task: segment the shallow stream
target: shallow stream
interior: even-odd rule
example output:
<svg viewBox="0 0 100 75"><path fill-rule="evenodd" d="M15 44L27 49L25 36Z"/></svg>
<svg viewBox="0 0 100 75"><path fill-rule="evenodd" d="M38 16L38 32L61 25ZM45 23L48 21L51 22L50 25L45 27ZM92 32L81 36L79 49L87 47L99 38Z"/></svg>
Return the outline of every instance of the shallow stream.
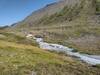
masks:
<svg viewBox="0 0 100 75"><path fill-rule="evenodd" d="M82 61L83 61L91 65L95 65L100 64L100 55L94 55L82 54L78 52L74 52L74 49L72 48L67 47L62 45L49 43L44 42L43 38L34 38L39 45L41 49L45 49L51 51L62 52L68 55L76 57Z"/></svg>

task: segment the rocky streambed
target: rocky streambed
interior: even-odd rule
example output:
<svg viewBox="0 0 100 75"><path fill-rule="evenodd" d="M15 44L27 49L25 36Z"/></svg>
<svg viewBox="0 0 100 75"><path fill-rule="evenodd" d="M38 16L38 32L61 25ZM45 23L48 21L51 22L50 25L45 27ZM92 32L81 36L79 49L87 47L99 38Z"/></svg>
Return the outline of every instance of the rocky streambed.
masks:
<svg viewBox="0 0 100 75"><path fill-rule="evenodd" d="M78 57L76 58L87 63L91 65L96 65L100 64L100 55L93 55L83 54L78 52L74 52L76 51L72 48L67 47L62 45L49 43L45 42L44 42L43 38L38 38L34 37L34 38L39 45L41 49L45 49L51 51L62 52L68 55L75 57Z"/></svg>

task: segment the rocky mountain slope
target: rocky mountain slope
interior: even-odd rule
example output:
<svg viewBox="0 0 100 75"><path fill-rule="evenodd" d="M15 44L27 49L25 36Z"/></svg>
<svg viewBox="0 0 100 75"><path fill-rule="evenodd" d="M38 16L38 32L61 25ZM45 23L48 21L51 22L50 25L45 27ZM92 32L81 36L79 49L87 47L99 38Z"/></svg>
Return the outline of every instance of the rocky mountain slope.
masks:
<svg viewBox="0 0 100 75"><path fill-rule="evenodd" d="M92 54L100 54L100 46L99 48L100 42L100 12L100 0L61 0L55 3L51 4L50 4L41 9L34 12L25 19L22 21L9 28L8 30L20 32L33 32L34 34L38 34L44 36L45 40L45 41L52 42L60 43L66 45L68 45L77 49L81 52L84 52Z"/></svg>
<svg viewBox="0 0 100 75"><path fill-rule="evenodd" d="M41 8L41 9L34 12L30 15L24 20L17 24L15 25L21 27L21 25L24 29L25 25L27 27L31 27L29 28L33 27L33 28L38 26L36 25L44 24L42 25L46 25L52 22L49 22L48 21L51 21L53 18L53 21L56 21L57 19L57 22L62 21L61 19L63 19L63 21L70 20L75 17L79 15L83 16L81 15L85 14L83 15L87 16L86 14L90 15L91 13L92 15L96 13L96 8L99 12L99 0L98 1L94 0L88 0L90 1L86 0L61 0L58 2L56 2L48 5L43 8ZM47 23L45 24L46 20L47 22ZM96 7L97 5L97 9Z"/></svg>

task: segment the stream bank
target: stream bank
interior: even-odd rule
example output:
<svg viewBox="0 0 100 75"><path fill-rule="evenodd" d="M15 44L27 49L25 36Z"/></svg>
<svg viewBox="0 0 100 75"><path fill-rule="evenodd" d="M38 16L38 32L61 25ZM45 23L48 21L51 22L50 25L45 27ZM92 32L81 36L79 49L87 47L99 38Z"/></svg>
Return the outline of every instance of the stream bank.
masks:
<svg viewBox="0 0 100 75"><path fill-rule="evenodd" d="M44 42L43 38L38 38L34 37L33 39L38 43L40 48L43 49L51 51L62 52L66 54L71 56L76 57L80 60L91 65L99 65L100 63L100 55L92 55L84 54L77 52L75 52L75 49L67 47L62 45L50 43Z"/></svg>

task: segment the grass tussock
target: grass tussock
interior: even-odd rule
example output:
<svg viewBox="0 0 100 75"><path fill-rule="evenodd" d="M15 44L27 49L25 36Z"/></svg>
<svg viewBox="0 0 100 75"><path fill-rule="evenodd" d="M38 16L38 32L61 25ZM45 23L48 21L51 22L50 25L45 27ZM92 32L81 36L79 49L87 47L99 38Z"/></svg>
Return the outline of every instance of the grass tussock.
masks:
<svg viewBox="0 0 100 75"><path fill-rule="evenodd" d="M15 42L16 43L29 45L38 46L34 40L27 39L25 36L21 36L14 34L16 33L12 33L8 32L10 33L4 32L2 32L0 33L1 37L0 35L0 40L4 40L10 42Z"/></svg>

